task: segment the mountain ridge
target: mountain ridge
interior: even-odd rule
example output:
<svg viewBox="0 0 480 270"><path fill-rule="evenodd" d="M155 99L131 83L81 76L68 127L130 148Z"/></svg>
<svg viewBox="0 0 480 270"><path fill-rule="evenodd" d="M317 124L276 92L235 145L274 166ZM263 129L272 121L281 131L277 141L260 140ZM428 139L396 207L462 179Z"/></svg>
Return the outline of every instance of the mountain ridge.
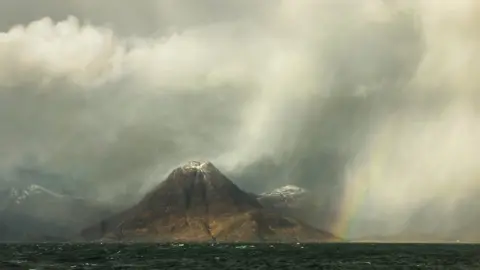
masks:
<svg viewBox="0 0 480 270"><path fill-rule="evenodd" d="M224 175L210 162L191 161L184 165L175 169L156 187L134 206L128 209L83 230L81 234L84 239L89 240L134 241L146 241L165 242L172 241L195 242L217 241L222 242L313 242L334 241L339 239L329 233L316 229L292 217L286 217L264 208L253 196L243 191Z"/></svg>
<svg viewBox="0 0 480 270"><path fill-rule="evenodd" d="M84 227L90 223L100 220L106 216L110 215L110 211L102 205L76 197L69 196L55 192L36 184L30 184L28 185L16 186L0 190L0 241L31 242L58 240L66 241L77 234Z"/></svg>

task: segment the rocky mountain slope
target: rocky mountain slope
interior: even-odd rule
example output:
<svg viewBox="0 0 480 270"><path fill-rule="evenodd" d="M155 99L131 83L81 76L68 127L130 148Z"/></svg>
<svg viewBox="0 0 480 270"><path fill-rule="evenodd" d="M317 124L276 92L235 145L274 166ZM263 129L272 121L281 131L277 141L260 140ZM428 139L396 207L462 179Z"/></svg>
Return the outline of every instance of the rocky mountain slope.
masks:
<svg viewBox="0 0 480 270"><path fill-rule="evenodd" d="M263 206L278 209L282 209L286 211L292 210L296 210L304 207L308 204L310 204L310 194L305 189L292 185L288 185L283 187L278 188L270 192L266 192L259 195L257 197L258 200Z"/></svg>
<svg viewBox="0 0 480 270"><path fill-rule="evenodd" d="M207 241L230 242L315 242L334 241L338 239L330 233L313 228L294 218L285 216L265 208L261 205L255 197L241 190L209 162L197 162L193 161L172 171L165 181L160 184L133 207L82 231L82 237L87 240L142 241L169 241L202 242Z"/></svg>
<svg viewBox="0 0 480 270"><path fill-rule="evenodd" d="M290 216L303 221L317 228L329 228L336 218L335 213L335 209L330 209L321 203L321 198L316 197L315 194L303 188L293 185L289 185L272 190L274 191L262 193L256 196L261 205L265 208L274 211L283 215Z"/></svg>
<svg viewBox="0 0 480 270"><path fill-rule="evenodd" d="M76 235L83 228L89 224L100 220L111 214L104 206L89 202L83 199L57 193L38 185L31 184L24 186L18 186L7 188L0 190L0 241L33 241L66 240Z"/></svg>

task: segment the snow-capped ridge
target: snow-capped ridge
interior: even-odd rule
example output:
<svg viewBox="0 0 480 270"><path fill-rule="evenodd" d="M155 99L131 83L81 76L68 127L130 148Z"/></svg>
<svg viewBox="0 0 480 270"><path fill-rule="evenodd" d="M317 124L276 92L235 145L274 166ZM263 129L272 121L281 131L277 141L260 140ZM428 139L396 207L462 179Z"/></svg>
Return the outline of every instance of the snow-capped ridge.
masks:
<svg viewBox="0 0 480 270"><path fill-rule="evenodd" d="M215 177L215 175L222 175L222 174L211 162L207 161L189 161L184 165L176 169L179 170L183 173L193 172L197 172L198 176L202 176L203 180L208 180L206 179L212 176Z"/></svg>
<svg viewBox="0 0 480 270"><path fill-rule="evenodd" d="M62 195L35 184L31 184L24 188L11 188L9 194L12 200L14 200L16 204L19 204L30 196L34 195L47 194L47 195L59 198L65 197Z"/></svg>
<svg viewBox="0 0 480 270"><path fill-rule="evenodd" d="M221 185L225 184L230 181L210 162L206 161L190 161L182 165L177 167L167 176L166 180L163 185L170 183L183 183L182 185L189 183L204 184L209 186L215 183Z"/></svg>
<svg viewBox="0 0 480 270"><path fill-rule="evenodd" d="M262 193L261 195L264 196L298 196L306 193L308 192L304 189L300 187L293 185L287 185L282 187L272 190L274 191Z"/></svg>
<svg viewBox="0 0 480 270"><path fill-rule="evenodd" d="M216 169L211 162L205 161L190 161L181 167L182 170L187 171L199 171L205 173L212 172L210 171L216 170Z"/></svg>

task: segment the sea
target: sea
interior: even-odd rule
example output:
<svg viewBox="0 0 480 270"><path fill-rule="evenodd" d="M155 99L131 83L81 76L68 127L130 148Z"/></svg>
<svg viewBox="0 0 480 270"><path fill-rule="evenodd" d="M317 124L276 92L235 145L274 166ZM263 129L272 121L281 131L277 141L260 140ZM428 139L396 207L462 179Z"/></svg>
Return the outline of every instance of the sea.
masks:
<svg viewBox="0 0 480 270"><path fill-rule="evenodd" d="M180 244L0 244L0 270L21 269L148 269L183 269L187 270L202 269L214 270L219 269L235 270L240 269L274 269L278 270L305 269L480 269L480 245L468 244L354 244L350 243L334 244L214 244Z"/></svg>

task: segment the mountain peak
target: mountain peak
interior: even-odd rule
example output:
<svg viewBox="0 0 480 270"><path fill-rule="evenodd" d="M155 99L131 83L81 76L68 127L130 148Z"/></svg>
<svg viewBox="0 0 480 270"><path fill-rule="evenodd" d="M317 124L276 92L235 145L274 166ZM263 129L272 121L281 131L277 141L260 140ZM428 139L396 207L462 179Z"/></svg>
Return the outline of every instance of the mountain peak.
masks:
<svg viewBox="0 0 480 270"><path fill-rule="evenodd" d="M64 196L53 191L47 189L41 186L35 184L31 184L23 187L13 187L6 190L5 191L8 195L7 194L8 199L13 200L16 204L20 204L21 202L25 200L29 197L34 195L39 196L43 196L61 198Z"/></svg>
<svg viewBox="0 0 480 270"><path fill-rule="evenodd" d="M259 195L258 200L264 207L284 210L289 209L287 210L295 209L294 212L298 212L297 210L305 207L305 204L310 204L312 198L310 193L306 190L300 187L293 185L288 185L275 189L270 192L266 192Z"/></svg>
<svg viewBox="0 0 480 270"><path fill-rule="evenodd" d="M235 208L246 209L262 207L257 201L238 188L235 184L222 173L210 162L191 161L173 170L164 182L157 186L145 199L145 201L156 201L155 207L164 207L166 204L172 211L175 209L181 212L194 206L208 205L210 214L231 211ZM184 198L180 202L178 198Z"/></svg>
<svg viewBox="0 0 480 270"><path fill-rule="evenodd" d="M184 165L180 168L186 171L195 171L199 172L206 173L214 171L218 171L212 163L207 161L189 161Z"/></svg>
<svg viewBox="0 0 480 270"><path fill-rule="evenodd" d="M190 161L185 164L174 169L164 182L159 187L159 188L165 185L179 185L185 188L192 188L192 185L198 187L202 187L202 189L215 189L220 186L229 187L235 186L232 182L215 167L211 162L205 161Z"/></svg>
<svg viewBox="0 0 480 270"><path fill-rule="evenodd" d="M287 197L296 196L300 196L308 192L304 189L300 187L293 185L287 185L282 187L281 187L274 190L270 192L266 192L261 194L263 196L282 196Z"/></svg>
<svg viewBox="0 0 480 270"><path fill-rule="evenodd" d="M86 239L102 239L164 241L242 241L246 242L257 241L297 241L301 239L307 241L332 239L332 235L305 225L301 222L265 210L255 197L243 191L209 162L192 161L173 170L165 180L149 193L136 205L124 211L82 231L82 236Z"/></svg>

